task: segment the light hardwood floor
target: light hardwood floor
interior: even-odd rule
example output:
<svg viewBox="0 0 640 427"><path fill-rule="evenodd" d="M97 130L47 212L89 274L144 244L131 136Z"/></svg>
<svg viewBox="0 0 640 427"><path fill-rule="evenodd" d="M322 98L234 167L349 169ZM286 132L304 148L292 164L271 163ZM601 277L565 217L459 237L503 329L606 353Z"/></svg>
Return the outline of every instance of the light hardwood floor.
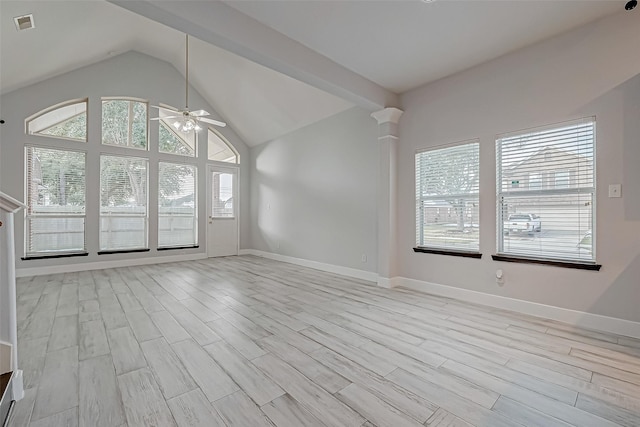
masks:
<svg viewBox="0 0 640 427"><path fill-rule="evenodd" d="M289 427L318 426L417 426L482 427L519 426L640 427L640 340L574 328L568 325L402 289L386 290L362 281L256 257L242 256L187 262L25 278L18 282L19 358L25 377L26 397L17 404L12 426L84 426L88 427L151 426L268 426Z"/></svg>

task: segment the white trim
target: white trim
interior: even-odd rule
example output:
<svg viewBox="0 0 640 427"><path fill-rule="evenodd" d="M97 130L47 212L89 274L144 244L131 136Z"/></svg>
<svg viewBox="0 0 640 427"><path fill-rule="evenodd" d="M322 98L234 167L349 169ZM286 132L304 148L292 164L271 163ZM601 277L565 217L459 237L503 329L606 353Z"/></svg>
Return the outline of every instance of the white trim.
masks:
<svg viewBox="0 0 640 427"><path fill-rule="evenodd" d="M459 288L402 277L393 277L391 282L403 287L432 294L517 312L547 319L563 322L574 326L636 338L640 338L640 323L627 320L548 305Z"/></svg>
<svg viewBox="0 0 640 427"><path fill-rule="evenodd" d="M377 285L380 287L390 289L400 286L401 284L398 279L400 279L398 277L390 278L383 277L378 275L377 280Z"/></svg>
<svg viewBox="0 0 640 427"><path fill-rule="evenodd" d="M177 255L172 256L154 257L131 259L124 259L73 264L25 268L16 269L16 277L24 277L85 271L133 266L165 263L206 259L207 257L205 253L199 253L195 254Z"/></svg>
<svg viewBox="0 0 640 427"><path fill-rule="evenodd" d="M396 124L399 122L400 118L404 111L394 107L388 107L381 110L371 113L371 117L377 121L379 125L385 123L392 123Z"/></svg>
<svg viewBox="0 0 640 427"><path fill-rule="evenodd" d="M10 213L15 213L21 209L26 208L25 204L3 192L0 192L0 209Z"/></svg>
<svg viewBox="0 0 640 427"><path fill-rule="evenodd" d="M325 263L287 256L259 250L251 249L241 249L239 252L240 255L252 255L289 263L324 271L331 273L338 274L363 280L374 282L378 282L378 273Z"/></svg>

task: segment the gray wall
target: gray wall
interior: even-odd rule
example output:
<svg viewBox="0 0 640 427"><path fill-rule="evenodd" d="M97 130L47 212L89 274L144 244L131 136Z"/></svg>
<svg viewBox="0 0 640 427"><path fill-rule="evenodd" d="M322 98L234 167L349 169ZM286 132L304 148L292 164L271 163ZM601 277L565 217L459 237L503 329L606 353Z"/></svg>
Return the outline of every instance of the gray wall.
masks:
<svg viewBox="0 0 640 427"><path fill-rule="evenodd" d="M640 191L640 124L640 55L630 54L640 43L637 16L621 13L410 92L402 97L405 112L400 122L399 179L399 240L398 255L400 276L555 306L636 321L640 321ZM493 262L490 255L496 253L496 230L495 135L587 116L596 116L597 222L597 262L604 265L599 273L546 266ZM481 260L413 253L415 234L414 154L417 149L480 137L480 177ZM608 198L607 187L614 183L621 183L623 198ZM503 288L496 284L495 271L503 268L506 282Z"/></svg>
<svg viewBox="0 0 640 427"><path fill-rule="evenodd" d="M20 200L24 200L24 143L39 145L53 143L53 139L25 134L25 118L53 105L72 99L89 98L88 115L88 143L60 140L54 140L58 147L87 151L86 241L89 257L22 261L18 258L24 255L24 221L22 215L16 216L16 245L17 269L125 259L205 253L206 240L206 160L203 155L197 159L198 173L198 187L199 249L156 252L157 206L157 181L150 178L149 195L149 240L151 251L146 253L119 254L98 256L99 172L98 154L106 149L101 144L101 96L124 96L145 99L152 105L163 103L179 107L184 107L184 77L170 64L140 53L131 51L96 64L81 68L36 84L2 95L0 102L2 118L7 122L0 127L0 189ZM240 248L249 248L249 199L248 194L249 168L241 164L240 171ZM158 153L156 141L158 133L157 126L150 126L150 167L149 171L150 177L157 176L157 160L180 161L185 157ZM218 129L240 153L241 161L247 161L249 157L247 147L230 127ZM207 110L218 118L213 110L200 95L191 88L190 105ZM109 147L109 153L118 150L122 154L136 155L136 151Z"/></svg>
<svg viewBox="0 0 640 427"><path fill-rule="evenodd" d="M356 107L296 131L270 142L251 149L251 247L263 251L372 272L377 271L376 217L376 197L378 161L377 124L368 111ZM362 255L368 260L362 263Z"/></svg>

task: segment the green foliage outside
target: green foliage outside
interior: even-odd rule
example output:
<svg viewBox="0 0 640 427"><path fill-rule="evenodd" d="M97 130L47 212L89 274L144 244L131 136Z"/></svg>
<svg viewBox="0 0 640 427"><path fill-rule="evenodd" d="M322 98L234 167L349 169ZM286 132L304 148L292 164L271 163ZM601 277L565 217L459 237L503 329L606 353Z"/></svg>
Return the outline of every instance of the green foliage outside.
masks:
<svg viewBox="0 0 640 427"><path fill-rule="evenodd" d="M85 153L80 152L38 148L28 148L28 161L31 166L33 183L29 197L34 208L38 206L85 206ZM148 161L142 158L104 155L101 157L100 176L100 198L102 207L133 206L147 206ZM146 103L126 100L109 100L103 101L102 121L103 143L145 149L147 136ZM183 182L194 175L195 167L187 165L161 163L161 170L159 176L160 204L168 206L175 202L170 198L180 193ZM38 133L48 136L86 140L86 113L82 113ZM159 135L159 147L162 152L194 156L193 150L182 140L161 124Z"/></svg>
<svg viewBox="0 0 640 427"><path fill-rule="evenodd" d="M28 159L32 166L33 186L29 196L36 206L72 206L85 207L85 154L80 152L66 151L37 148L29 148Z"/></svg>
<svg viewBox="0 0 640 427"><path fill-rule="evenodd" d="M469 194L479 194L479 151L476 143L467 147L461 146L423 152L418 155L419 162L416 166L420 172L418 190L418 197L438 198L447 201L457 212L458 228L461 232L464 228L464 213ZM434 173L430 168L436 169L438 173Z"/></svg>
<svg viewBox="0 0 640 427"><path fill-rule="evenodd" d="M160 120L159 131L159 150L160 152L184 155L190 156L194 156L194 150L180 138L161 121Z"/></svg>
<svg viewBox="0 0 640 427"><path fill-rule="evenodd" d="M87 128L86 124L87 120L86 113L82 113L68 119L63 122L38 132L38 134L49 136L68 138L86 141L87 132Z"/></svg>
<svg viewBox="0 0 640 427"><path fill-rule="evenodd" d="M135 148L146 149L147 143L147 107L145 103L127 100L110 100L102 102L102 141L104 144L126 146Z"/></svg>

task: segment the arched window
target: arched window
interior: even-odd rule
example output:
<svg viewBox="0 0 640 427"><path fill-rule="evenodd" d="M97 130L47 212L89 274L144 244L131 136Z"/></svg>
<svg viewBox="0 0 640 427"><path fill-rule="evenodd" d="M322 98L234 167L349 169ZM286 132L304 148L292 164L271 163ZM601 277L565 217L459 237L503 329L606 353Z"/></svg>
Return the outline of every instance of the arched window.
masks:
<svg viewBox="0 0 640 427"><path fill-rule="evenodd" d="M235 149L216 131L208 127L208 159L211 160L230 163L239 164L240 160L239 155Z"/></svg>
<svg viewBox="0 0 640 427"><path fill-rule="evenodd" d="M87 141L87 99L82 100L74 100L65 102L46 109L34 115L26 120L26 130L27 134L66 139L85 142Z"/></svg>
<svg viewBox="0 0 640 427"><path fill-rule="evenodd" d="M196 132L185 133L176 131L176 127L173 125L176 119L164 119L170 114L163 110L159 110L159 151L162 153L175 154L193 157L196 155Z"/></svg>

